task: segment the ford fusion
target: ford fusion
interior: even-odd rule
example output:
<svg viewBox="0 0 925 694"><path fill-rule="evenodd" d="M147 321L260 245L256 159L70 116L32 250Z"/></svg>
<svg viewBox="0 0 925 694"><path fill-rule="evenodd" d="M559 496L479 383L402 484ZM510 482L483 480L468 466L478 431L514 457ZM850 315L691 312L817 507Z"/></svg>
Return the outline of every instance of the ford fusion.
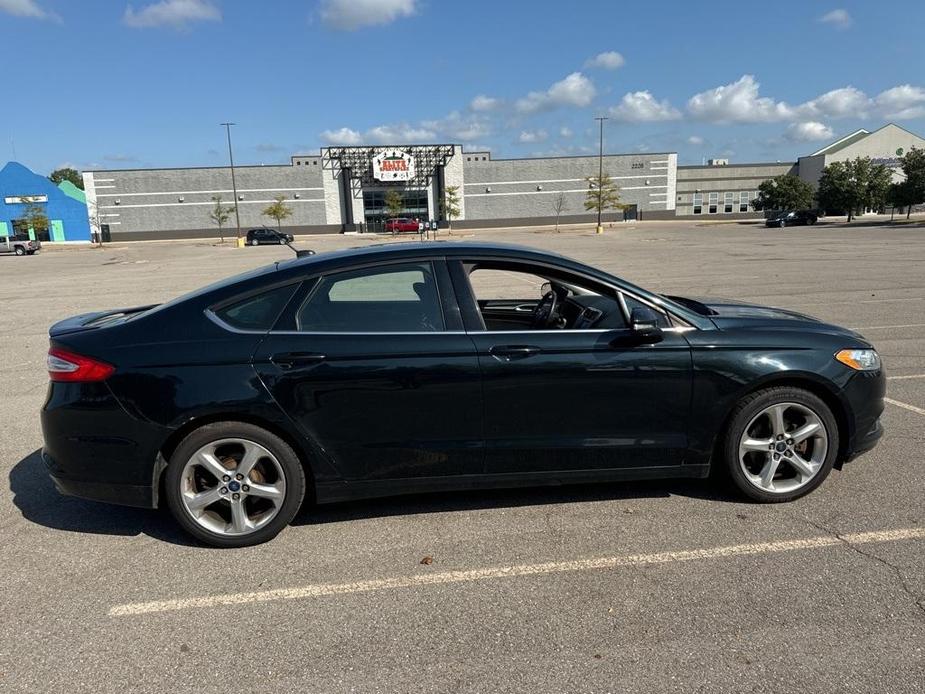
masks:
<svg viewBox="0 0 925 694"><path fill-rule="evenodd" d="M856 333L791 311L736 302L662 296L565 257L521 247L462 243L402 243L316 255L278 263L216 284L165 304L78 315L51 326L48 365L50 384L42 414L44 462L60 492L100 501L154 508L165 504L183 528L204 543L230 548L267 541L287 526L305 500L316 503L427 491L663 478L705 478L713 467L752 501L783 503L819 487L831 470L877 444L886 380L873 345Z"/></svg>

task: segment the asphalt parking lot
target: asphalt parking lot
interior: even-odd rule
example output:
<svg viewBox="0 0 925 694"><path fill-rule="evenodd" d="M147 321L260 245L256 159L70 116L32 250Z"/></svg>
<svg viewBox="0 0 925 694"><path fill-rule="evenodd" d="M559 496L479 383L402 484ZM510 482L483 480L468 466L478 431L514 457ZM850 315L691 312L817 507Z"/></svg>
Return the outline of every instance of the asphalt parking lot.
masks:
<svg viewBox="0 0 925 694"><path fill-rule="evenodd" d="M158 302L225 276L292 255L287 248L214 246L206 242L115 244L103 249L50 249L30 258L0 257L0 464L8 490L0 499L2 603L0 607L0 692L69 691L556 692L922 692L925 674L925 226L869 227L860 222L850 228L827 226L773 230L747 225L640 224L615 226L599 237L586 228L481 232L476 237L534 245L575 256L652 289L669 293L739 298L790 308L858 329L878 346L890 376L884 439L877 449L833 474L816 493L787 505L759 506L728 496L708 482L631 484L425 496L344 504L303 512L289 529L268 545L226 552L197 546L179 532L166 513L111 507L58 496L38 460L48 325L82 311ZM339 236L298 240L320 252L371 241Z"/></svg>

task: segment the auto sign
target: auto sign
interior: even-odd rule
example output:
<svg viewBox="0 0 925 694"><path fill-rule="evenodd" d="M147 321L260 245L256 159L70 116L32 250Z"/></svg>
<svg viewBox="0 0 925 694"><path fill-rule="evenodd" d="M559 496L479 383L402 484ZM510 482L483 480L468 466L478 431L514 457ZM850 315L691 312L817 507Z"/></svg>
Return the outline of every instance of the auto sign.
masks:
<svg viewBox="0 0 925 694"><path fill-rule="evenodd" d="M415 165L413 157L407 152L396 150L385 150L377 154L372 161L374 179L382 181L409 181L415 176Z"/></svg>

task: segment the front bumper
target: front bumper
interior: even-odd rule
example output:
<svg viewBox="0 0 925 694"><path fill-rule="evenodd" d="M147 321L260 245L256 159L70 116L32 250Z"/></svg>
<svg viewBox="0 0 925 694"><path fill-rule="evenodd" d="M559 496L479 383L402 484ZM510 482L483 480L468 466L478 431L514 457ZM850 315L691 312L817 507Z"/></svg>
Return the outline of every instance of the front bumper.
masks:
<svg viewBox="0 0 925 694"><path fill-rule="evenodd" d="M886 392L886 378L883 369L876 372L857 372L843 388L842 396L852 417L849 428L849 437L843 449L843 461L849 461L874 448L885 433L880 418L885 406L884 399Z"/></svg>

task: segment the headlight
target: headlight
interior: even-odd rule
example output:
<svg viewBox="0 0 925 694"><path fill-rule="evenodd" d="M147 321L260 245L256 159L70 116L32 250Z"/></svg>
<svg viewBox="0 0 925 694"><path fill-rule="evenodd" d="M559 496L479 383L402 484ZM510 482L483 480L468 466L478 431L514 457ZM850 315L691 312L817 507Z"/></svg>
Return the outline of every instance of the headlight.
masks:
<svg viewBox="0 0 925 694"><path fill-rule="evenodd" d="M834 357L840 362L855 370L862 371L875 371L881 369L881 360L875 349L846 349L838 352Z"/></svg>

